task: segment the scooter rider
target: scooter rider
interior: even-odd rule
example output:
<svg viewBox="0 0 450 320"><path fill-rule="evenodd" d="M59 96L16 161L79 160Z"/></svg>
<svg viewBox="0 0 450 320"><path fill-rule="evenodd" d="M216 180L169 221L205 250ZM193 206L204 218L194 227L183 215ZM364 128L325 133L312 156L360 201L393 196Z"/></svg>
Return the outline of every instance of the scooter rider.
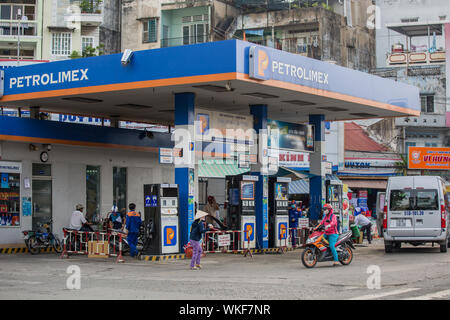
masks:
<svg viewBox="0 0 450 320"><path fill-rule="evenodd" d="M339 236L337 228L337 217L333 214L333 210L332 206L328 203L326 203L323 208L324 212L324 218L316 228L317 229L322 224L325 228L325 233L324 238L329 242L329 246L334 260L333 266L339 265L338 255L336 250L335 245Z"/></svg>

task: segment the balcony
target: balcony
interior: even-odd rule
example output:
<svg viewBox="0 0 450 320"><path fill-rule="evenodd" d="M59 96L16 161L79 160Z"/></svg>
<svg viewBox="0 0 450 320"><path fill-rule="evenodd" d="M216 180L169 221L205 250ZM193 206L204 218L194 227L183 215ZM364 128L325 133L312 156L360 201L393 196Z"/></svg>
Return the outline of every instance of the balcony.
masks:
<svg viewBox="0 0 450 320"><path fill-rule="evenodd" d="M103 23L102 6L102 1L98 0L82 0L79 5L81 13L80 22L82 26L98 26Z"/></svg>
<svg viewBox="0 0 450 320"><path fill-rule="evenodd" d="M416 65L420 65L441 64L446 62L445 51L437 51L432 53L428 52L395 52L388 55L387 62L389 66L397 66Z"/></svg>

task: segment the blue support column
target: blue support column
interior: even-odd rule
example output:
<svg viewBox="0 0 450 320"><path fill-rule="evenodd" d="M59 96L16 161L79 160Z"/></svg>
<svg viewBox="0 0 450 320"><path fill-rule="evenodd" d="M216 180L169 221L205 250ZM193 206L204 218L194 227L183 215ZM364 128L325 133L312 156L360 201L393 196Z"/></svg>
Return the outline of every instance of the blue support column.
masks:
<svg viewBox="0 0 450 320"><path fill-rule="evenodd" d="M259 248L268 248L269 239L268 230L268 178L267 173L262 175L261 166L266 165L267 167L267 162L261 161L263 157L268 156L263 152L267 152L267 105L250 105L250 112L254 118L254 129L258 135L258 165L252 165L251 170L251 174L259 177L258 181L256 184L255 207L256 224L257 246Z"/></svg>
<svg viewBox="0 0 450 320"><path fill-rule="evenodd" d="M314 125L314 142L315 150L310 159L310 173L314 175L314 176L310 178L310 220L318 220L320 215L321 210L325 200L325 172L322 164L325 154L325 126L324 128L325 119L325 115L310 115L309 120L310 124Z"/></svg>
<svg viewBox="0 0 450 320"><path fill-rule="evenodd" d="M193 157L194 130L195 108L195 93L177 93L175 96L175 130L180 129L186 130L191 133L187 138L183 146L183 155L184 161L178 161L181 163L175 163L175 182L179 188L179 217L180 239L180 252L183 252L183 247L189 240L189 233L190 227L194 219L195 187L195 156Z"/></svg>

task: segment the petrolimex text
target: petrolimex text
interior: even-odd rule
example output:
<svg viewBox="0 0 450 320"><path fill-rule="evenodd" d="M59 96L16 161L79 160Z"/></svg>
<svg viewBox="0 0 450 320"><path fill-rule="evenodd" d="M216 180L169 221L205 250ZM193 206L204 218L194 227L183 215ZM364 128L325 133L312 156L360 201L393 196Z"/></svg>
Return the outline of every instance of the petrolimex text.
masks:
<svg viewBox="0 0 450 320"><path fill-rule="evenodd" d="M89 69L78 69L66 71L62 71L57 73L50 73L31 75L26 76L14 77L10 78L9 83L9 88L23 88L40 86L44 86L52 84L58 84L89 80L88 75Z"/></svg>

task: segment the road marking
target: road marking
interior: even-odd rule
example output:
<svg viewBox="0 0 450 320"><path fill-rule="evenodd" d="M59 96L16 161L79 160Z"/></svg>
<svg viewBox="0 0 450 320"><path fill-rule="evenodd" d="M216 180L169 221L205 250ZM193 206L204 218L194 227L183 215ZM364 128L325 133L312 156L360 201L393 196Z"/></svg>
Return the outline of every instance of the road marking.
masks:
<svg viewBox="0 0 450 320"><path fill-rule="evenodd" d="M394 295L398 295L409 292L418 290L421 288L404 288L406 289L401 289L383 293L377 294L355 297L348 300L367 300L376 299L380 298Z"/></svg>
<svg viewBox="0 0 450 320"><path fill-rule="evenodd" d="M429 300L438 298L442 298L446 296L450 295L450 290L443 290L445 291L441 291L424 295L416 297L408 298L402 300Z"/></svg>

